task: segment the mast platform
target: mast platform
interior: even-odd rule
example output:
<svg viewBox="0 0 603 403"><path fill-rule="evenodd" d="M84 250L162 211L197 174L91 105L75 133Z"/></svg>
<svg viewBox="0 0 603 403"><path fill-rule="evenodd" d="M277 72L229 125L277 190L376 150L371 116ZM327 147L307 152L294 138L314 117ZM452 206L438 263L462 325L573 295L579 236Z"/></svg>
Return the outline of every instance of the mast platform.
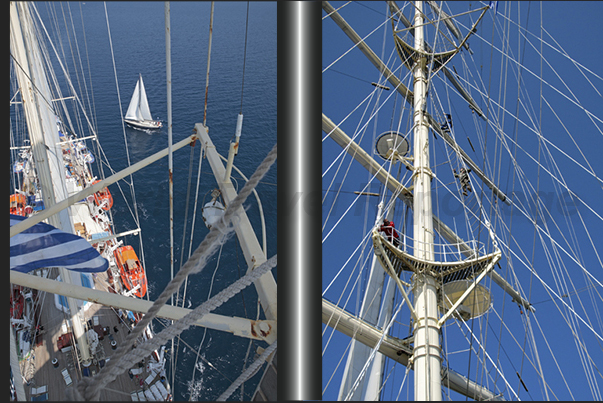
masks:
<svg viewBox="0 0 603 403"><path fill-rule="evenodd" d="M381 233L375 229L372 236L375 253L377 257L390 276L399 278L404 270L415 273L428 271L431 275L445 284L453 281L474 279L499 260L501 253L497 250L486 255L484 246L480 241L465 242L473 247L474 253L471 257L465 257L451 244L434 245L436 261L428 261L419 259L413 255L413 246L412 239L402 235L402 240L396 240L397 247Z"/></svg>
<svg viewBox="0 0 603 403"><path fill-rule="evenodd" d="M375 254L389 276L393 278L409 307L412 307L407 292L403 286L410 288L412 285L402 279L402 272L406 271L416 274L426 274L433 277L438 291L437 303L443 315L436 323L439 328L452 316L467 320L482 315L490 308L491 300L489 290L479 284L501 258L501 252L496 246L494 252L486 254L483 243L475 241L468 242L473 245L473 254L463 259L458 249L454 250L454 244L446 244L434 245L434 261L419 259L413 255L413 244L411 239L402 234L402 240L394 238L392 234L386 235L375 228L372 235ZM421 320L413 308L410 308L413 319L417 321Z"/></svg>

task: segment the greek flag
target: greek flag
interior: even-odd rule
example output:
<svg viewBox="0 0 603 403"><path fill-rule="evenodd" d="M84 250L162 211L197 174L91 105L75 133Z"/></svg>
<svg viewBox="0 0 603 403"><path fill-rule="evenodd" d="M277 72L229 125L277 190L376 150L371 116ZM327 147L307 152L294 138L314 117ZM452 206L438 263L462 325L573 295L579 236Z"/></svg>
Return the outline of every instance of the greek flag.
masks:
<svg viewBox="0 0 603 403"><path fill-rule="evenodd" d="M83 238L76 235L64 232L50 225L41 222L10 238L10 269L26 273L35 269L45 267L64 267L70 270L81 272L100 272L108 269L108 261L100 255L98 251L94 248ZM11 226L27 218L11 214L10 219Z"/></svg>

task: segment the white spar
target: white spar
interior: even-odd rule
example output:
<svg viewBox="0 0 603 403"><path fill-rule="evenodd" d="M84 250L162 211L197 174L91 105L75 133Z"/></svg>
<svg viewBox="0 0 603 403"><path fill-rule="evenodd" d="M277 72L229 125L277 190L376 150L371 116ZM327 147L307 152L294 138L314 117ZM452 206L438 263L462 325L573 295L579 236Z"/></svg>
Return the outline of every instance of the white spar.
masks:
<svg viewBox="0 0 603 403"><path fill-rule="evenodd" d="M138 312L146 313L152 305L153 301L123 296L72 284L68 284L34 275L11 271L10 276L11 283L73 298ZM243 318L226 316L209 313L197 321L195 325L232 333L237 336L260 340L264 340L270 344L276 340L276 321L270 320L254 320ZM178 320L187 315L192 310L175 306L165 305L158 311L158 316L169 319Z"/></svg>

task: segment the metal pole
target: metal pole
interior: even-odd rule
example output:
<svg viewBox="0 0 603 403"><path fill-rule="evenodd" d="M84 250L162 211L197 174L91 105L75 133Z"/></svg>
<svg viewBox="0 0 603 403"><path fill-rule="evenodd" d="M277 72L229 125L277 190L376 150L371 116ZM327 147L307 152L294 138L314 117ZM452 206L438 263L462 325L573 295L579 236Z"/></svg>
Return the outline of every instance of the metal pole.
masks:
<svg viewBox="0 0 603 403"><path fill-rule="evenodd" d="M172 109L171 86L171 50L170 3L165 1L165 30L166 52L166 73L167 95L168 138L168 162L169 184L169 201L170 223L170 278L174 279L174 262L173 231L173 162L172 139ZM174 355L174 339L172 338L171 358L172 376L171 384L173 389L175 387L174 378L175 374ZM174 306L173 293L170 298L170 304Z"/></svg>
<svg viewBox="0 0 603 403"><path fill-rule="evenodd" d="M167 94L167 108L168 130L168 159L169 181L169 199L170 221L170 267L171 279L173 279L174 271L173 238L173 163L172 140L172 109L171 86L171 49L170 16L170 6L169 2L165 2L165 30L166 52L166 72ZM173 294L170 301L173 306Z"/></svg>
<svg viewBox="0 0 603 403"><path fill-rule="evenodd" d="M432 175L429 166L429 126L425 116L427 88L426 66L427 60L424 52L423 2L416 1L414 22L415 30L415 49L419 50L418 57L413 68L414 80L414 156L415 160L414 183L414 256L427 261L433 261L433 218L431 194L431 183ZM418 272L414 276L415 310L417 317L414 327L414 345L413 358L415 374L415 401L434 400L441 400L440 352L436 280L426 271Z"/></svg>
<svg viewBox="0 0 603 403"><path fill-rule="evenodd" d="M207 126L206 118L207 116L207 112L208 90L209 78L210 66L210 62L212 42L213 26L214 7L214 3L212 0L211 5L210 19L209 38L208 51L207 64L206 81L205 94L204 111L204 115L203 126Z"/></svg>

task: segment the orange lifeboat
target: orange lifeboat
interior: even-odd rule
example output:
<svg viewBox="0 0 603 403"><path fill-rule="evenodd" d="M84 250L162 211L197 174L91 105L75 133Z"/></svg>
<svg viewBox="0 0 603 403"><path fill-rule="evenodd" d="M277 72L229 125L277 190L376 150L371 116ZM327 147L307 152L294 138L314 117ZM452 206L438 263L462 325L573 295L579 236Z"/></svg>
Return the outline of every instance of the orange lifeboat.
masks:
<svg viewBox="0 0 603 403"><path fill-rule="evenodd" d="M114 251L115 260L119 269L122 282L129 291L139 286L134 293L137 297L142 298L147 293L147 282L146 273L135 252L131 246L127 245L119 248Z"/></svg>
<svg viewBox="0 0 603 403"><path fill-rule="evenodd" d="M10 214L12 214L22 216L26 216L25 208L26 206L26 199L24 195L20 194L13 194L11 195L10 196Z"/></svg>
<svg viewBox="0 0 603 403"><path fill-rule="evenodd" d="M99 191L94 194L95 205L102 206L103 210L108 210L112 207L113 203L112 195L111 194L107 187L105 187ZM101 181L97 180L92 183L95 184ZM105 200L107 201L103 206L103 204Z"/></svg>

